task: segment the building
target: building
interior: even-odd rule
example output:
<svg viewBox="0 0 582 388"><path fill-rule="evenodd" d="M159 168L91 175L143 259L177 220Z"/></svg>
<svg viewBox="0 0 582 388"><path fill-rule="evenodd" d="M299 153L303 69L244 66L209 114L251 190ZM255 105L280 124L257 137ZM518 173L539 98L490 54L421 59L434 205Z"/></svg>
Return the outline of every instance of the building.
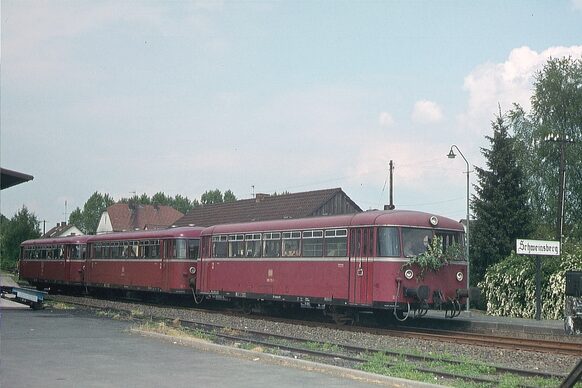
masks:
<svg viewBox="0 0 582 388"><path fill-rule="evenodd" d="M61 223L56 223L58 224L40 237L43 238L50 238L70 236L77 235L83 235L83 232L79 230L76 226L72 225L67 225L66 221Z"/></svg>
<svg viewBox="0 0 582 388"><path fill-rule="evenodd" d="M195 208L186 215L175 222L173 226L208 226L220 224L269 220L310 217L315 216L345 214L361 212L361 208L345 194L341 188L328 189L280 195L256 194L255 198L224 203L205 205Z"/></svg>
<svg viewBox="0 0 582 388"><path fill-rule="evenodd" d="M163 229L167 228L185 215L169 206L137 205L119 203L109 206L101 216L96 232L97 234L127 231L142 230Z"/></svg>

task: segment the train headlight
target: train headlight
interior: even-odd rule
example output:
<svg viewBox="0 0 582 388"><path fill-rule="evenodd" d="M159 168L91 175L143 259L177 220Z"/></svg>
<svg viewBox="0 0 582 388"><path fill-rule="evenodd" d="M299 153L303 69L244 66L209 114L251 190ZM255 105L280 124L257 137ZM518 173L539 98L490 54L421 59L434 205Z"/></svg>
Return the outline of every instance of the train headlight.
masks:
<svg viewBox="0 0 582 388"><path fill-rule="evenodd" d="M196 272L196 267L190 267L189 270L190 274L194 275Z"/></svg>
<svg viewBox="0 0 582 388"><path fill-rule="evenodd" d="M456 278L460 283L464 278L464 274L460 271L456 273Z"/></svg>
<svg viewBox="0 0 582 388"><path fill-rule="evenodd" d="M437 217L433 215L433 216L430 217L429 221L432 226L437 226L439 221Z"/></svg>
<svg viewBox="0 0 582 388"><path fill-rule="evenodd" d="M412 270L411 269L407 269L404 273L405 278L409 280L413 278L414 274Z"/></svg>

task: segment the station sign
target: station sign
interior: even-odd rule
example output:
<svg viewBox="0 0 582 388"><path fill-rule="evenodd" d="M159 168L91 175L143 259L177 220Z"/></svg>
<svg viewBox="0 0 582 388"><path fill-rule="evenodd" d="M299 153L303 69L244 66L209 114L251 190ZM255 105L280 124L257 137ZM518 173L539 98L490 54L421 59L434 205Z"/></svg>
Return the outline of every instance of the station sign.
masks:
<svg viewBox="0 0 582 388"><path fill-rule="evenodd" d="M516 253L519 255L528 255L551 256L560 256L560 241L531 240L521 239L516 239Z"/></svg>

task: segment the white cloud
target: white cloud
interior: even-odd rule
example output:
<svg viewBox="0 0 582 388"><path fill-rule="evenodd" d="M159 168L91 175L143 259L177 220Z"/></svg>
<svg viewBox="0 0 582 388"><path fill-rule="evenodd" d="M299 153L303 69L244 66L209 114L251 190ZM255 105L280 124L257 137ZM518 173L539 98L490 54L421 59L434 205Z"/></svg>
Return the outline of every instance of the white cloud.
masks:
<svg viewBox="0 0 582 388"><path fill-rule="evenodd" d="M511 108L513 103L518 103L528 110L530 106L530 99L532 91L532 85L536 72L540 70L550 57L557 58L567 56L578 57L582 56L582 46L563 47L561 46L549 48L539 53L525 46L511 50L506 62L498 63L485 63L478 66L464 79L464 89L469 92L468 106L465 112L458 116L459 126L474 133L487 133L491 128L487 125L498 111L500 105L503 112Z"/></svg>
<svg viewBox="0 0 582 388"><path fill-rule="evenodd" d="M572 0L572 5L575 10L582 10L582 0Z"/></svg>
<svg viewBox="0 0 582 388"><path fill-rule="evenodd" d="M427 124L439 122L443 119L443 114L441 109L439 105L434 102L426 100L416 101L412 114L412 120L417 123L423 124Z"/></svg>
<svg viewBox="0 0 582 388"><path fill-rule="evenodd" d="M395 122L393 117L390 113L386 112L381 112L379 116L379 122L380 126L385 127L391 127L394 123Z"/></svg>

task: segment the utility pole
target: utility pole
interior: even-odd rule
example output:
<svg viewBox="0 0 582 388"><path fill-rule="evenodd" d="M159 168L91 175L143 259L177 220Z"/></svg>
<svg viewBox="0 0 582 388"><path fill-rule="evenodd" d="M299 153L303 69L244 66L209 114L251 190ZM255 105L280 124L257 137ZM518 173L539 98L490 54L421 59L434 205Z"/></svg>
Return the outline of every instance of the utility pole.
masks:
<svg viewBox="0 0 582 388"><path fill-rule="evenodd" d="M393 160L390 160L389 165L389 205L384 206L384 210L391 210L395 209L395 207L393 197L393 171L394 169Z"/></svg>

